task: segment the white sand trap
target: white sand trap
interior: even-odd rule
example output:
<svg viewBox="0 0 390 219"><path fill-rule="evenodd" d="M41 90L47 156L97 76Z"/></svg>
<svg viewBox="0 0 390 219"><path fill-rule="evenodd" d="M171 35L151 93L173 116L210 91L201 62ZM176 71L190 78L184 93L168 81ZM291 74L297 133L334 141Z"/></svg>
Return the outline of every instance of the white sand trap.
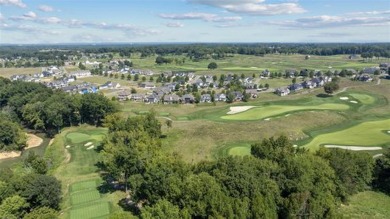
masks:
<svg viewBox="0 0 390 219"><path fill-rule="evenodd" d="M338 99L343 100L348 100L350 98L346 97L341 97Z"/></svg>
<svg viewBox="0 0 390 219"><path fill-rule="evenodd" d="M287 117L291 115L292 114L286 114L285 117Z"/></svg>
<svg viewBox="0 0 390 219"><path fill-rule="evenodd" d="M246 111L256 106L237 106L235 107L230 107L230 111L226 113L230 115L232 114L235 114Z"/></svg>
<svg viewBox="0 0 390 219"><path fill-rule="evenodd" d="M83 146L87 147L92 145L93 143L94 142L89 142L87 143Z"/></svg>
<svg viewBox="0 0 390 219"><path fill-rule="evenodd" d="M1 152L0 155L0 160L2 159L13 158L21 156L21 152L19 151L12 151L10 152Z"/></svg>
<svg viewBox="0 0 390 219"><path fill-rule="evenodd" d="M294 144L296 145L293 145L294 148L298 147L298 145Z"/></svg>
<svg viewBox="0 0 390 219"><path fill-rule="evenodd" d="M382 150L382 147L370 147L366 146L368 147L362 146L348 146L332 145L324 145L324 147L329 148L337 148L349 150L358 151L369 151L378 150Z"/></svg>
<svg viewBox="0 0 390 219"><path fill-rule="evenodd" d="M390 130L388 131L386 132L390 134Z"/></svg>
<svg viewBox="0 0 390 219"><path fill-rule="evenodd" d="M72 146L68 145L67 144L66 148L70 148Z"/></svg>
<svg viewBox="0 0 390 219"><path fill-rule="evenodd" d="M357 104L359 102L355 101L349 101L352 103Z"/></svg>
<svg viewBox="0 0 390 219"><path fill-rule="evenodd" d="M87 150L90 150L94 148L94 145L93 145L89 147L88 146Z"/></svg>
<svg viewBox="0 0 390 219"><path fill-rule="evenodd" d="M383 154L377 154L373 156L373 158L377 158L383 156Z"/></svg>
<svg viewBox="0 0 390 219"><path fill-rule="evenodd" d="M272 119L270 118L267 118L263 120L268 121Z"/></svg>

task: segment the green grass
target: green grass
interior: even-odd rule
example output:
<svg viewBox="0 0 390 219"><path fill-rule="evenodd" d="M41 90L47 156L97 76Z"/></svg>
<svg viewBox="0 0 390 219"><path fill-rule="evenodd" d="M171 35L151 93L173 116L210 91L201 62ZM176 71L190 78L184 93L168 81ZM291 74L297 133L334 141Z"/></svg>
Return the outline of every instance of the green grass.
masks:
<svg viewBox="0 0 390 219"><path fill-rule="evenodd" d="M356 194L351 197L348 205L344 205L340 207L339 211L343 216L343 218L354 219L364 219L368 218L377 219L386 219L390 217L390 196L379 192L367 191Z"/></svg>
<svg viewBox="0 0 390 219"><path fill-rule="evenodd" d="M13 75L20 75L20 74L24 75L28 75L37 73L41 73L42 72L42 68L38 67L40 68L0 68L0 77L4 77L9 78Z"/></svg>
<svg viewBox="0 0 390 219"><path fill-rule="evenodd" d="M100 193L95 189L83 191L81 191L74 193L71 194L71 203L73 206L97 200L101 198Z"/></svg>
<svg viewBox="0 0 390 219"><path fill-rule="evenodd" d="M372 96L367 94L359 93L349 93L349 96L353 97L353 98L362 103L365 104L370 105L368 104L373 104L375 102L375 98Z"/></svg>
<svg viewBox="0 0 390 219"><path fill-rule="evenodd" d="M83 219L96 218L100 217L107 216L110 214L110 207L109 202L96 202L91 204L77 207L70 210L70 219Z"/></svg>
<svg viewBox="0 0 390 219"><path fill-rule="evenodd" d="M322 104L314 106L297 106L277 105L273 105L253 108L244 112L236 114L223 116L220 118L228 120L258 120L276 116L299 111L308 110L345 110L349 109L349 106L345 104L328 103L326 104Z"/></svg>
<svg viewBox="0 0 390 219"><path fill-rule="evenodd" d="M73 133L69 133L66 137L70 140L70 143L78 144L90 140L91 136L87 134L76 132L71 132Z"/></svg>
<svg viewBox="0 0 390 219"><path fill-rule="evenodd" d="M251 153L251 148L249 147L234 147L229 150L228 154L234 156L243 156L250 155Z"/></svg>
<svg viewBox="0 0 390 219"><path fill-rule="evenodd" d="M97 187L97 181L95 180L87 180L89 181L85 181L74 183L72 184L70 188L70 192L74 192L81 191L86 189L95 188Z"/></svg>
<svg viewBox="0 0 390 219"><path fill-rule="evenodd" d="M385 131L390 130L390 119L385 119L383 120L364 122L360 124L353 126L349 128L334 132L329 133L321 134L315 137L308 143L302 146L311 150L315 150L319 148L319 146L326 144L343 145L369 146L390 146L390 137Z"/></svg>

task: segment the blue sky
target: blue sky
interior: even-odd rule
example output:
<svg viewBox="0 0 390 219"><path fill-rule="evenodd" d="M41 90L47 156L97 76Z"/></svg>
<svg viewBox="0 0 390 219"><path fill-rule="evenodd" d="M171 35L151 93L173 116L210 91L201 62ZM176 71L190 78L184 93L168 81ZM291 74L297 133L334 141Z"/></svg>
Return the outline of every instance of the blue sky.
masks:
<svg viewBox="0 0 390 219"><path fill-rule="evenodd" d="M32 44L39 43L62 43L141 42L390 42L390 1L386 0L236 0L0 0L0 43Z"/></svg>

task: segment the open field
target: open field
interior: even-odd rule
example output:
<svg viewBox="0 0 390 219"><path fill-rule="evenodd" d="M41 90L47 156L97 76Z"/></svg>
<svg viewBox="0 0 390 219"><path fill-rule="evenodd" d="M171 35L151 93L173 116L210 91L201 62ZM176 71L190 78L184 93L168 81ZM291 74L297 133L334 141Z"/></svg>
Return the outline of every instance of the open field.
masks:
<svg viewBox="0 0 390 219"><path fill-rule="evenodd" d="M0 77L10 78L13 75L21 74L26 75L38 73L40 73L42 72L42 68L40 67L38 68L0 68Z"/></svg>
<svg viewBox="0 0 390 219"><path fill-rule="evenodd" d="M348 59L348 55L324 56L318 56L312 55L310 59L306 60L304 55L294 54L296 55L286 55L270 54L263 57L257 56L240 55L236 54L236 55L219 60L215 60L211 59L207 60L201 60L197 62L193 62L184 56L166 56L170 58L186 59L185 63L180 65L172 64L168 64L158 65L154 63L157 56L153 56L145 58L141 58L135 54L131 58L135 68L143 68L157 71L182 70L207 71L207 65L211 62L216 62L218 65L218 69L211 71L215 73L224 72L245 72L249 73L262 71L267 68L271 71L283 72L287 69L313 69L326 71L330 69L335 69L352 68L361 69L365 67L377 66L378 63L388 61L387 59L373 60L369 62L364 62L362 59L358 60L357 59L353 60Z"/></svg>
<svg viewBox="0 0 390 219"><path fill-rule="evenodd" d="M364 219L368 218L377 219L385 219L389 218L390 214L390 210L389 206L390 202L390 196L379 192L365 191L352 196L348 204L349 205L342 205L338 211L343 215L343 218L354 219Z"/></svg>
<svg viewBox="0 0 390 219"><path fill-rule="evenodd" d="M110 212L110 207L108 202L97 202L93 203L78 207L79 208L74 208L70 210L70 219L83 219L102 218L106 218L109 216Z"/></svg>

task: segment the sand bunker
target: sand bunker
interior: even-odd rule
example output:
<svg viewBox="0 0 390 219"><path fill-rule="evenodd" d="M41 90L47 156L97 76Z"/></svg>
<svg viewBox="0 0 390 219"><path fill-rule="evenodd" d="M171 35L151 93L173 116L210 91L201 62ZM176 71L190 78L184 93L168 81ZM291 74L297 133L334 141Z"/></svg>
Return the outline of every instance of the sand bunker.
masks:
<svg viewBox="0 0 390 219"><path fill-rule="evenodd" d="M33 134L27 134L27 147L24 149L27 149L40 146L42 144L43 140L43 139Z"/></svg>
<svg viewBox="0 0 390 219"><path fill-rule="evenodd" d="M267 118L263 120L268 121L272 119L270 118Z"/></svg>
<svg viewBox="0 0 390 219"><path fill-rule="evenodd" d="M346 97L341 97L338 99L343 100L348 100L350 98Z"/></svg>
<svg viewBox="0 0 390 219"><path fill-rule="evenodd" d="M324 147L329 148L337 148L349 150L358 151L367 151L378 150L382 150L382 147L376 147L360 146L348 146L332 145L324 145Z"/></svg>
<svg viewBox="0 0 390 219"><path fill-rule="evenodd" d="M355 101L349 101L352 103L357 104L359 102Z"/></svg>
<svg viewBox="0 0 390 219"><path fill-rule="evenodd" d="M377 158L383 156L383 154L377 154L373 156L373 158Z"/></svg>
<svg viewBox="0 0 390 219"><path fill-rule="evenodd" d="M88 146L87 150L90 150L94 148L94 145L93 145L89 147Z"/></svg>
<svg viewBox="0 0 390 219"><path fill-rule="evenodd" d="M92 145L93 143L94 142L89 142L87 143L83 146L87 147Z"/></svg>
<svg viewBox="0 0 390 219"><path fill-rule="evenodd" d="M237 106L235 107L230 107L230 111L226 114L232 115L230 114L235 114L246 111L256 106Z"/></svg>
<svg viewBox="0 0 390 219"><path fill-rule="evenodd" d="M70 148L72 146L68 145L67 144L66 148Z"/></svg>
<svg viewBox="0 0 390 219"><path fill-rule="evenodd" d="M0 153L0 160L2 159L13 158L21 156L21 152L19 151L12 151L10 152L4 152Z"/></svg>
<svg viewBox="0 0 390 219"><path fill-rule="evenodd" d="M292 114L286 114L285 117L287 117L291 115Z"/></svg>

